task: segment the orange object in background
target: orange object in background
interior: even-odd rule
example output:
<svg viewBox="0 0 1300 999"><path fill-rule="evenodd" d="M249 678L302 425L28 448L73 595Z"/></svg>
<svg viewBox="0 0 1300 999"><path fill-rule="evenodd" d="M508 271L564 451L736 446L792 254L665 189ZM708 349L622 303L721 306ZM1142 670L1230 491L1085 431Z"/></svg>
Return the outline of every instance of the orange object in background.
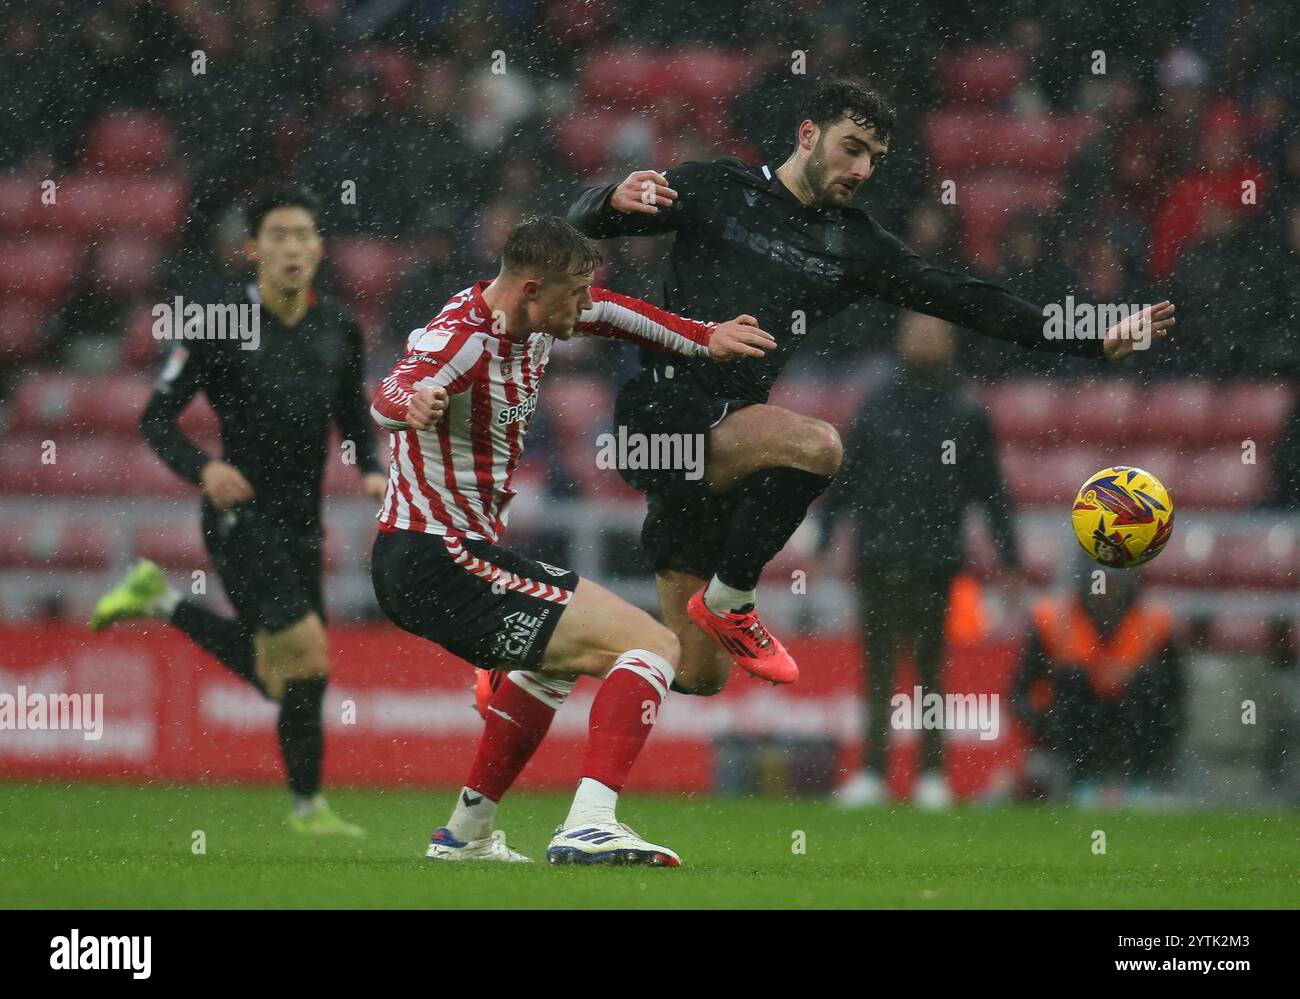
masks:
<svg viewBox="0 0 1300 999"><path fill-rule="evenodd" d="M987 630L987 617L983 600L983 592L979 584L971 574L962 571L955 576L951 585L949 608L945 624L945 638L948 645L968 645L977 643L985 637Z"/></svg>

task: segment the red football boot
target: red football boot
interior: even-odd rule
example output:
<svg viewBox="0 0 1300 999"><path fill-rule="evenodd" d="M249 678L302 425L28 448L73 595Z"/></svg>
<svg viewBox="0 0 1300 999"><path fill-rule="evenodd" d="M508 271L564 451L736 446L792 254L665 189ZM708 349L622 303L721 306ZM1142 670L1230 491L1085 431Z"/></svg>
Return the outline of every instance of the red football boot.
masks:
<svg viewBox="0 0 1300 999"><path fill-rule="evenodd" d="M475 707L480 716L486 721L489 702L505 676L505 672L497 670L491 671L476 668L475 699Z"/></svg>
<svg viewBox="0 0 1300 999"><path fill-rule="evenodd" d="M699 627L712 636L731 654L736 665L755 676L776 684L789 684L798 680L798 666L776 637L766 630L752 610L747 613L730 612L724 615L717 614L708 608L704 601L704 589L689 598L687 610L689 618Z"/></svg>

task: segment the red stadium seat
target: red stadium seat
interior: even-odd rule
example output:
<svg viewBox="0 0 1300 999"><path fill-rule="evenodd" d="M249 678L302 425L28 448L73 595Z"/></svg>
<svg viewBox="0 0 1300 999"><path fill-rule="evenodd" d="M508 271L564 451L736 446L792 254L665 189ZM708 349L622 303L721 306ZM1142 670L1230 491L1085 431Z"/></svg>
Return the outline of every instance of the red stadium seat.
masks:
<svg viewBox="0 0 1300 999"><path fill-rule="evenodd" d="M558 119L555 123L555 138L557 147L570 157L575 167L582 173L595 173L603 169L608 159L616 155L617 150L624 147L631 148L639 144L651 149L657 147L659 131L657 123L648 115L606 111L580 111L571 116Z"/></svg>
<svg viewBox="0 0 1300 999"><path fill-rule="evenodd" d="M1088 477L1106 466L1101 449L1084 445L1074 445L1042 449L1011 444L1001 448L1001 466L1013 501L1020 505L1048 505L1062 509L1064 516L1079 488Z"/></svg>
<svg viewBox="0 0 1300 999"><path fill-rule="evenodd" d="M162 256L161 248L158 243L147 238L126 234L119 234L110 237L98 246L93 254L92 274L97 290L116 297L144 297L153 294L156 289L156 272Z"/></svg>
<svg viewBox="0 0 1300 999"><path fill-rule="evenodd" d="M77 273L84 248L76 240L60 235L39 235L0 244L0 297L17 292L38 303L53 303L62 300L67 294Z"/></svg>
<svg viewBox="0 0 1300 999"><path fill-rule="evenodd" d="M846 430L862 403L867 386L862 378L831 381L824 377L793 375L778 380L770 401L775 405L827 421L842 431Z"/></svg>
<svg viewBox="0 0 1300 999"><path fill-rule="evenodd" d="M0 363L9 363L27 361L35 357L39 351L42 338L41 327L46 313L39 303L24 297L9 297L0 302Z"/></svg>
<svg viewBox="0 0 1300 999"><path fill-rule="evenodd" d="M574 375L547 378L542 391L547 412L558 439L587 441L610 429L614 390L606 381Z"/></svg>
<svg viewBox="0 0 1300 999"><path fill-rule="evenodd" d="M736 50L724 50L702 45L691 45L678 47L662 64L661 71L671 92L685 102L694 105L727 102L749 85L755 73L756 65L754 59Z"/></svg>
<svg viewBox="0 0 1300 999"><path fill-rule="evenodd" d="M1024 209L1044 214L1054 208L1060 196L1055 179L1022 173L990 172L966 179L959 187L957 204L962 224L963 244L967 257L978 265L988 268L995 266L998 258L997 250L1003 229L1015 213Z"/></svg>
<svg viewBox="0 0 1300 999"><path fill-rule="evenodd" d="M98 237L105 233L121 230L169 241L178 236L185 218L187 190L183 178L172 175L141 176L80 174L66 179L60 185L56 204L50 207L50 223L70 234L82 237Z"/></svg>
<svg viewBox="0 0 1300 999"><path fill-rule="evenodd" d="M1070 537L1069 527L1063 524L1059 531L1030 528L1018 529L1017 538L1022 566L1029 581L1036 585L1048 584L1054 581L1066 550L1065 543ZM1002 565L1001 557L995 559L994 565Z"/></svg>
<svg viewBox="0 0 1300 999"><path fill-rule="evenodd" d="M1210 647L1222 652L1253 653L1263 652L1271 641L1273 626L1269 617L1261 613L1242 613L1236 610L1220 612L1212 620L1208 636Z"/></svg>
<svg viewBox="0 0 1300 999"><path fill-rule="evenodd" d="M412 252L409 246L386 239L357 237L335 240L330 250L330 255L340 274L342 287L351 302L382 302L394 291L412 260Z"/></svg>
<svg viewBox="0 0 1300 999"><path fill-rule="evenodd" d="M405 110L409 102L414 76L414 65L409 55L397 49L383 46L372 46L357 51L347 59L346 65L350 70L374 73L382 83L384 101L389 112Z"/></svg>
<svg viewBox="0 0 1300 999"><path fill-rule="evenodd" d="M188 592L189 574L196 570L210 571L212 566L204 544L200 520L197 511L189 517L179 516L164 522L137 528L133 537L134 551L138 557L150 559L163 568L186 576L184 592ZM219 586L215 578L208 581L208 586Z"/></svg>
<svg viewBox="0 0 1300 999"><path fill-rule="evenodd" d="M1028 65L1028 59L1021 51L1004 47L970 45L946 50L938 55L935 62L943 93L947 99L960 102L994 104L1005 102L1024 79Z"/></svg>
<svg viewBox="0 0 1300 999"><path fill-rule="evenodd" d="M584 104L605 109L620 108L651 107L659 94L671 84L671 79L659 55L643 46L624 46L588 54L585 58L579 84Z"/></svg>
<svg viewBox="0 0 1300 999"><path fill-rule="evenodd" d="M71 569L102 569L108 567L108 549L111 530L105 522L81 518L19 517L7 523L5 531L0 532L0 566L16 568Z"/></svg>
<svg viewBox="0 0 1300 999"><path fill-rule="evenodd" d="M1058 177L1098 127L1096 120L1083 116L1064 117L1030 116L959 106L935 110L927 116L923 126L923 136L931 175L948 179L959 179L977 171L994 169Z"/></svg>
<svg viewBox="0 0 1300 999"><path fill-rule="evenodd" d="M1162 478L1177 507L1204 508L1239 507L1257 502L1269 492L1269 477L1266 463L1260 460L1253 464L1243 463L1241 448L1225 446L1199 453L1182 455L1178 477Z"/></svg>
<svg viewBox="0 0 1300 999"><path fill-rule="evenodd" d="M1097 129L1098 123L1093 119L1081 116L1072 118L1014 116L1003 118L989 136L989 140L997 143L997 148L989 154L989 163L1011 168L1059 175L1075 157L1088 137Z"/></svg>
<svg viewBox="0 0 1300 999"><path fill-rule="evenodd" d="M87 403L94 406L96 415L90 420L98 433L113 433L133 437L138 434L140 417L153 390L154 379L148 375L121 374L95 380L87 389Z"/></svg>
<svg viewBox="0 0 1300 999"><path fill-rule="evenodd" d="M1063 419L1066 433L1070 439L1086 443L1112 444L1125 443L1134 440L1134 426L1142 427L1144 423L1140 409L1140 392L1135 382L1105 379L1077 383L1062 399L1063 407L1068 410Z"/></svg>
<svg viewBox="0 0 1300 999"><path fill-rule="evenodd" d="M171 344L153 337L155 318L152 312L153 306L146 303L131 312L125 323L125 335L122 358L124 365L139 368L153 368L159 365Z"/></svg>
<svg viewBox="0 0 1300 999"><path fill-rule="evenodd" d="M129 445L113 437L87 437L66 434L9 436L0 465L0 486L4 491L28 495L54 495L63 496L117 494L132 491L126 456ZM51 453L54 461L46 463L43 457ZM44 441L51 441L54 446L52 450L46 448Z"/></svg>
<svg viewBox="0 0 1300 999"><path fill-rule="evenodd" d="M1240 443L1248 439L1255 441L1257 446L1271 442L1278 437L1295 403L1293 389L1283 381L1267 383L1241 382L1216 392L1213 423L1220 440Z"/></svg>
<svg viewBox="0 0 1300 999"><path fill-rule="evenodd" d="M1219 574L1224 585L1254 588L1269 588L1295 590L1300 586L1300 540L1295 529L1286 525L1271 527L1231 528L1224 532L1222 551L1224 555Z"/></svg>
<svg viewBox="0 0 1300 999"><path fill-rule="evenodd" d="M54 434L69 432L106 432L110 434L135 434L139 418L151 391L152 381L149 377L130 374L105 377L82 377L37 371L27 378L14 392L12 415L13 427L18 430Z"/></svg>
<svg viewBox="0 0 1300 999"><path fill-rule="evenodd" d="M596 460L596 443L594 438L564 437L558 443L561 466L584 498L598 502L612 503L635 502L642 495L624 482L617 469L598 467Z"/></svg>
<svg viewBox="0 0 1300 999"><path fill-rule="evenodd" d="M1066 409L1062 402L1062 390L1060 386L1043 379L1009 379L990 386L984 394L991 424L997 439L1004 442L1048 442L1059 438L1062 433Z"/></svg>
<svg viewBox="0 0 1300 999"><path fill-rule="evenodd" d="M980 161L981 153L989 149L985 136L988 116L959 109L945 109L933 112L927 116L922 129L924 145L927 153L931 175L948 179L967 174L973 169L989 165Z"/></svg>
<svg viewBox="0 0 1300 999"><path fill-rule="evenodd" d="M170 160L176 142L170 124L160 115L149 112L133 111L110 112L99 119L91 129L82 163L83 169L92 172L130 173L151 170Z"/></svg>
<svg viewBox="0 0 1300 999"><path fill-rule="evenodd" d="M0 177L0 231L22 233L39 225L42 221L41 214L43 207L40 200L42 178L31 176L12 175Z"/></svg>
<svg viewBox="0 0 1300 999"><path fill-rule="evenodd" d="M1222 573L1226 557L1224 537L1220 531L1203 523L1189 522L1176 523L1173 534L1165 548L1157 557L1137 570L1144 584L1196 588L1224 586Z"/></svg>
<svg viewBox="0 0 1300 999"><path fill-rule="evenodd" d="M355 465L345 465L340 458L341 452L339 442L335 439L326 459L322 489L324 494L330 496L355 496L362 495L362 482L360 473Z"/></svg>
<svg viewBox="0 0 1300 999"><path fill-rule="evenodd" d="M1204 381L1180 381L1156 383L1144 392L1145 399L1144 418L1141 424L1147 434L1155 438L1175 443L1201 445L1214 438L1216 430L1212 421L1215 392L1214 386Z"/></svg>
<svg viewBox="0 0 1300 999"><path fill-rule="evenodd" d="M569 50L588 50L605 32L608 23L617 6L616 0L585 0L580 6L561 2L548 4L543 27L544 35Z"/></svg>
<svg viewBox="0 0 1300 999"><path fill-rule="evenodd" d="M198 487L177 476L162 461L143 441L126 443L125 459L128 464L129 491L133 495L164 497L198 497ZM219 451L214 442L195 440L196 444L211 456L217 456Z"/></svg>

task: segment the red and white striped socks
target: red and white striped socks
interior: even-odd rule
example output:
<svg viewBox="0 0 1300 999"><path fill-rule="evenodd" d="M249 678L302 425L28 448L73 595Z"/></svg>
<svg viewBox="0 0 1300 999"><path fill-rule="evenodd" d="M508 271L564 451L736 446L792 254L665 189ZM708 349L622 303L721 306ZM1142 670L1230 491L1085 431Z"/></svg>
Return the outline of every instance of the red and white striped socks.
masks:
<svg viewBox="0 0 1300 999"><path fill-rule="evenodd" d="M497 804L520 774L548 731L556 711L575 684L525 671L511 671L499 686L488 705L485 729L466 785L463 789L447 828L460 840L474 840L489 837Z"/></svg>
<svg viewBox="0 0 1300 999"><path fill-rule="evenodd" d="M662 657L648 650L634 649L621 654L605 678L593 702L589 718L589 736L583 763L581 780L564 828L594 821L613 821L618 793L622 790L632 767L657 719L659 710L675 676L675 668Z"/></svg>

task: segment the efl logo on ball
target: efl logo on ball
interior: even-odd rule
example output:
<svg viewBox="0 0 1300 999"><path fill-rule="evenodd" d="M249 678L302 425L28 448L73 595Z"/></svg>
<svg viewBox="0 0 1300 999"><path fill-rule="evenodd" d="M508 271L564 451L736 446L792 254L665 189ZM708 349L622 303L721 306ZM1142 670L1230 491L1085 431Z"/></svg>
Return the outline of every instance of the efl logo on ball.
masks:
<svg viewBox="0 0 1300 999"><path fill-rule="evenodd" d="M1116 568L1131 568L1151 560L1164 548L1172 532L1174 513L1173 504L1165 487L1154 475L1140 468L1122 465L1108 468L1090 477L1078 492L1073 505L1072 522L1077 539L1088 555L1101 564Z"/></svg>

